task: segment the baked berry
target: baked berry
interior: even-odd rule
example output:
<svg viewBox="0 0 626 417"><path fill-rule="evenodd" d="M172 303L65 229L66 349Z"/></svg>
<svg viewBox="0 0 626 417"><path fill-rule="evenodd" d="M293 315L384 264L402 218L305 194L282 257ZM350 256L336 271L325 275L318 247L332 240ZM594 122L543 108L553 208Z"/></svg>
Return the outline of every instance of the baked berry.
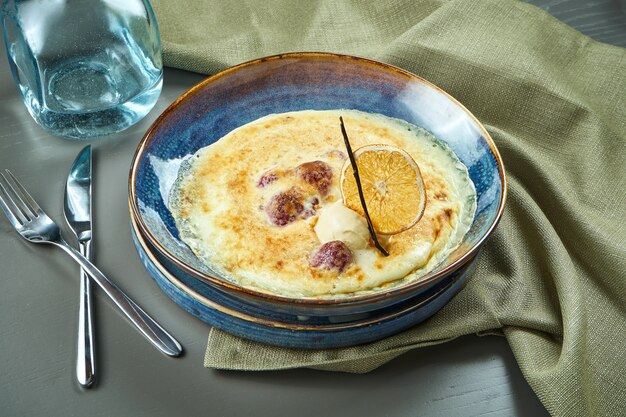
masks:
<svg viewBox="0 0 626 417"><path fill-rule="evenodd" d="M328 192L332 183L332 178L333 176L331 167L327 163L318 160L318 161L307 162L298 166L295 171L296 175L303 179L304 181L313 186L318 190L321 196L325 196Z"/></svg>
<svg viewBox="0 0 626 417"><path fill-rule="evenodd" d="M278 226L284 226L296 220L301 215L304 210L304 206L303 202L304 198L302 193L296 188L291 188L291 189L281 192L273 196L268 203L265 208L266 213L272 223Z"/></svg>
<svg viewBox="0 0 626 417"><path fill-rule="evenodd" d="M265 173L259 180L257 184L257 187L262 188L264 188L278 179L277 175L273 173Z"/></svg>
<svg viewBox="0 0 626 417"><path fill-rule="evenodd" d="M353 261L353 257L352 253L346 244L341 241L338 240L325 243L312 253L309 262L310 266L332 270L336 270L340 273L344 271Z"/></svg>

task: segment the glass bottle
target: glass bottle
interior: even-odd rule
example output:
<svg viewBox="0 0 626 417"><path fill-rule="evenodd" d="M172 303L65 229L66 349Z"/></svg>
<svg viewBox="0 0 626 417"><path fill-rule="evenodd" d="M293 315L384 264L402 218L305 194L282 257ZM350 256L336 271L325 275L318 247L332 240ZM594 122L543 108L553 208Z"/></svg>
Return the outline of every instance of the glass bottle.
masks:
<svg viewBox="0 0 626 417"><path fill-rule="evenodd" d="M72 138L86 138L105 135L125 129L143 118L154 105L160 93L162 85L162 64L159 33L153 10L147 0L4 0L2 7L2 24L9 64L26 106L35 121L52 134Z"/></svg>

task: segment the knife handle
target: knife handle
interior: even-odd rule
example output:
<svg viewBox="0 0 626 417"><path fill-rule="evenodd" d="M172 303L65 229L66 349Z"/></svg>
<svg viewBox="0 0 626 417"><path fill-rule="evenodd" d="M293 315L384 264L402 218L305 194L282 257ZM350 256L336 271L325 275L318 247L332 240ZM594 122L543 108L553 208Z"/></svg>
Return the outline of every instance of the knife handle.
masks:
<svg viewBox="0 0 626 417"><path fill-rule="evenodd" d="M126 316L129 320L143 336L147 339L159 350L166 355L176 357L182 353L182 347L179 342L175 339L153 319L148 315L112 282L96 267L79 252L70 245L63 238L58 240L49 242L59 247L69 254L98 285Z"/></svg>
<svg viewBox="0 0 626 417"><path fill-rule="evenodd" d="M93 321L91 291L91 283L87 274L81 268L80 275L80 294L79 307L77 348L76 367L76 376L79 383L82 387L87 388L91 387L95 381L96 374L94 348ZM80 252L86 259L91 260L91 241L79 243Z"/></svg>

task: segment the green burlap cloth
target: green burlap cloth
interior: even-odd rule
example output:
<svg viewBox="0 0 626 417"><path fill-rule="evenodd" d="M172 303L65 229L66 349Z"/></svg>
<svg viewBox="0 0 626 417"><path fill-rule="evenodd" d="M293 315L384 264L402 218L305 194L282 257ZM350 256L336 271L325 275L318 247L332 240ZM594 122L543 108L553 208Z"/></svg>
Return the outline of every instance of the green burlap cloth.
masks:
<svg viewBox="0 0 626 417"><path fill-rule="evenodd" d="M527 381L551 414L566 416L614 416L626 414L626 50L593 41L533 6L511 1L294 1L152 0L163 40L165 65L210 74L246 60L282 52L301 51L325 51L369 57L407 69L437 84L465 104L486 126L500 149L509 178L509 196L503 219L479 257L477 270L465 288L433 318L399 335L366 345L334 350L292 350L262 345L211 330L204 365L209 368L259 370L305 367L350 372L366 372L413 348L440 343L468 334L495 333L505 335Z"/></svg>

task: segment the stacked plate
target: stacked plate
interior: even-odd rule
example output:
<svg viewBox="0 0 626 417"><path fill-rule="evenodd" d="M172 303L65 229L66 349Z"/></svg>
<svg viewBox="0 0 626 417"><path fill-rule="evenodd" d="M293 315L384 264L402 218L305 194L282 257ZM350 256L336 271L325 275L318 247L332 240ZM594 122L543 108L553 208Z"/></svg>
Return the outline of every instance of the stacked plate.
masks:
<svg viewBox="0 0 626 417"><path fill-rule="evenodd" d="M310 348L342 347L373 341L398 332L425 320L441 308L462 288L472 271L475 257L483 242L495 227L502 213L506 192L504 171L498 151L486 130L461 104L437 87L414 75L390 65L355 57L318 53L295 53L264 58L237 66L212 76L191 89L170 106L155 122L143 138L133 159L129 187L129 201L133 239L144 265L161 289L185 310L204 321L227 332L256 341L289 347ZM290 298L243 287L220 277L203 264L181 240L167 205L170 190L185 157L214 142L235 128L269 114L301 110L327 110L331 109L354 109L401 119L424 128L448 144L468 169L477 192L477 210L471 227L460 246L434 270L421 278L381 291L332 299L324 298Z"/></svg>

